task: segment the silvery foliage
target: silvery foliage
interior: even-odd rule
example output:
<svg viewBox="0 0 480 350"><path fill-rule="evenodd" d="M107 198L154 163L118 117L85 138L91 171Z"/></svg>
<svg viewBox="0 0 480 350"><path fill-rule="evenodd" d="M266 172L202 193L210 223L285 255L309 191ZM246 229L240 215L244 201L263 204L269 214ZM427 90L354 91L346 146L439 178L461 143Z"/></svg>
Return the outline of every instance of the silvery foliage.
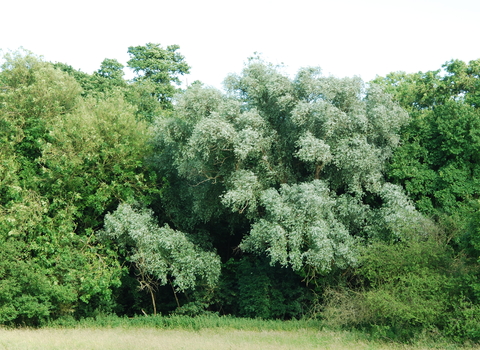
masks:
<svg viewBox="0 0 480 350"><path fill-rule="evenodd" d="M100 237L111 239L117 242L120 247L131 251L130 259L137 264L139 269L152 275L159 280L161 285L165 285L172 276L172 285L179 291L195 288L198 284L216 285L220 272L220 259L215 253L204 251L190 241L184 233L172 229L167 225L159 227L153 218L153 213L148 209L137 210L126 204L120 204L116 211L111 214L107 214L105 218L104 229L98 232Z"/></svg>
<svg viewBox="0 0 480 350"><path fill-rule="evenodd" d="M387 237L401 239L406 230L413 227L420 216L400 188L384 181L385 164L399 143L399 131L409 120L408 115L379 88L373 85L367 88L359 78L345 78L323 77L317 68L302 69L293 80L282 75L277 68L254 59L246 67L241 75L230 75L225 82L227 93L222 95L218 90L196 86L189 89L178 100L174 118L157 120L156 130L157 162L166 164L165 155L170 155L178 176L189 183L193 201L192 210L205 221L218 214L229 210L245 215L252 222L251 231L245 237L240 247L248 251L267 252L272 261L291 266L296 270L307 269L316 273L324 273L335 267L343 268L356 262L356 239Z"/></svg>
<svg viewBox="0 0 480 350"><path fill-rule="evenodd" d="M330 270L332 261L340 268L344 268L356 262L352 251L355 241L344 226L336 217L332 210L335 206L335 197L331 195L326 182L321 180L312 180L314 181L290 185L282 184L279 190L272 188L263 191L260 196L260 201L266 211L265 215L253 224L250 234L244 241L242 245L244 249L256 251L266 251L270 256L273 262L278 262L285 266L289 264L296 270L300 270L306 265L323 272Z"/></svg>

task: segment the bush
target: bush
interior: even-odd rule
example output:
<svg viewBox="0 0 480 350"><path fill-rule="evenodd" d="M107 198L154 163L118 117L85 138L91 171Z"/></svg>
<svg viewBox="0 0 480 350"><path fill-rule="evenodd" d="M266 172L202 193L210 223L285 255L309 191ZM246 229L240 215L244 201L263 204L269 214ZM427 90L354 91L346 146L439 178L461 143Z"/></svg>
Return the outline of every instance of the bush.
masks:
<svg viewBox="0 0 480 350"><path fill-rule="evenodd" d="M428 331L436 330L457 341L469 340L478 340L479 319L477 312L479 306L461 299L461 295L468 291L468 284L462 282L468 272L462 262L454 256L453 252L445 243L433 238L392 244L381 242L375 243L364 250L360 267L356 272L362 280L364 285L356 292L349 289L339 290L328 290L325 296L327 301L323 314L327 324L333 326L362 328L380 336L401 341L405 341Z"/></svg>

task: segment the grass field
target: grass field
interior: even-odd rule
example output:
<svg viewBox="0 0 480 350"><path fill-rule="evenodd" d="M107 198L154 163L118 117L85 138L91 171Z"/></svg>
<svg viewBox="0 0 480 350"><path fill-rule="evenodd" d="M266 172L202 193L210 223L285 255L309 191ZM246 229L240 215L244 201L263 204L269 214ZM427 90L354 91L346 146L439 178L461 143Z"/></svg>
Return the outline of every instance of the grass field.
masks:
<svg viewBox="0 0 480 350"><path fill-rule="evenodd" d="M178 317L140 317L132 319L113 317L105 317L87 320L55 323L39 329L17 328L0 328L0 349L16 350L45 349L100 349L104 350L139 349L187 349L191 350L216 349L282 350L287 349L297 350L308 349L407 349L411 350L428 349L458 349L462 348L453 344L434 343L412 346L390 342L370 340L360 333L322 330L315 321L269 321L215 317L204 317L192 318L182 316Z"/></svg>
<svg viewBox="0 0 480 350"><path fill-rule="evenodd" d="M286 331L256 331L219 329L203 329L198 331L145 328L134 328L130 329L118 328L92 329L84 328L82 329L30 329L0 330L0 349L16 350L45 349L142 349L187 349L191 350L234 349L248 350L320 349L428 349L423 347L415 347L396 344L361 341L354 339L347 333L329 332L308 330Z"/></svg>

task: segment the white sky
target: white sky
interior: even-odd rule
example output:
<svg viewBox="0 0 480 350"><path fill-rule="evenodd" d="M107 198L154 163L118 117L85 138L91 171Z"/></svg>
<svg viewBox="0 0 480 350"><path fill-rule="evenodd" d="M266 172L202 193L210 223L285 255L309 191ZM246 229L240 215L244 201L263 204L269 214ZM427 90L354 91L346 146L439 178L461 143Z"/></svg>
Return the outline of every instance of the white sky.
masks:
<svg viewBox="0 0 480 350"><path fill-rule="evenodd" d="M164 47L176 43L192 69L187 81L200 80L208 85L219 87L228 73L240 72L246 59L259 51L265 59L274 63L284 63L292 76L302 66L320 66L325 74L332 74L339 77L359 75L366 81L393 71L415 72L439 69L443 63L454 58L468 61L480 58L480 0L474 0L297 0L293 1L249 0L236 1L220 0L132 0L127 2L108 0L5 0L0 7L0 50L16 49L21 46L53 62L64 62L89 74L98 69L103 58L114 58L125 64L128 59L128 46L144 45L148 42L159 43Z"/></svg>

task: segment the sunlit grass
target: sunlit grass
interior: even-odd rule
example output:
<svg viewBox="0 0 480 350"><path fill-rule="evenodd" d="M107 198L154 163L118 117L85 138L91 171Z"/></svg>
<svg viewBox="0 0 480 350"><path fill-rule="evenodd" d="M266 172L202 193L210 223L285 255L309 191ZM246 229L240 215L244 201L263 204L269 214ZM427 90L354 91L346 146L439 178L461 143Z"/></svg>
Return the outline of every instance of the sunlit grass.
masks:
<svg viewBox="0 0 480 350"><path fill-rule="evenodd" d="M78 329L28 329L0 330L0 348L12 350L19 349L25 350L32 349L143 349L240 349L262 349L266 350L299 349L424 349L421 347L414 347L389 343L380 343L357 340L347 333L308 330L286 331L258 331L236 330L219 328L213 329L203 329L198 331L149 328L97 328L82 328Z"/></svg>
<svg viewBox="0 0 480 350"><path fill-rule="evenodd" d="M100 318L77 321L70 319L63 319L39 329L19 328L0 328L0 349L26 349L103 349L190 349L195 350L210 349L247 349L251 350L262 349L268 350L299 349L409 349L414 350L435 348L440 349L458 349L462 347L451 344L432 343L414 346L370 339L360 332L332 331L323 329L319 321L312 320L288 321L268 321L256 319L246 319L229 317L207 316L191 318L186 316L121 318L114 316L105 316Z"/></svg>

